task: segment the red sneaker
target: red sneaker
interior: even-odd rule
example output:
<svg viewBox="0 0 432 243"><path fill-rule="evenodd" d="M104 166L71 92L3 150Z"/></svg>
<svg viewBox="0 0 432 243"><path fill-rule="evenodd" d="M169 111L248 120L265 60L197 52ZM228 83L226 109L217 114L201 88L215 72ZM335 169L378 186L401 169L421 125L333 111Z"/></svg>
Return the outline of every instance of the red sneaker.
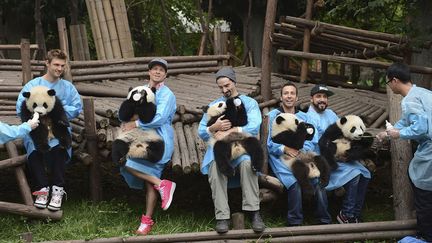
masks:
<svg viewBox="0 0 432 243"><path fill-rule="evenodd" d="M151 231L153 224L154 226L154 221L148 216L142 215L141 219L141 223L139 227L136 232L136 234L145 235L146 235Z"/></svg>
<svg viewBox="0 0 432 243"><path fill-rule="evenodd" d="M172 182L168 180L162 180L159 186L156 186L155 184L154 188L159 191L161 198L162 204L161 206L163 210L167 210L169 207L172 201L174 192L176 187L176 183Z"/></svg>

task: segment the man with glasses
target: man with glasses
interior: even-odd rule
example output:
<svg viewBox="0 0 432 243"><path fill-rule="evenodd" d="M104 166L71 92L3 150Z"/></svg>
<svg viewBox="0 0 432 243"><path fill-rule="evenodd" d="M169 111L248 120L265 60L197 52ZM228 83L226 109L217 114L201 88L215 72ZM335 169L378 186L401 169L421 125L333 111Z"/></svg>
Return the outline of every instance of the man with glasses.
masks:
<svg viewBox="0 0 432 243"><path fill-rule="evenodd" d="M410 162L408 172L414 195L414 201L417 217L417 223L418 233L415 240L411 237L406 237L399 242L432 242L432 91L414 85L411 80L409 67L405 64L399 63L393 63L387 70L387 83L393 92L404 97L401 102L401 106L402 110L401 119L397 121L393 128L379 133L377 137L380 141L387 136L393 139L413 139L419 144L413 158Z"/></svg>

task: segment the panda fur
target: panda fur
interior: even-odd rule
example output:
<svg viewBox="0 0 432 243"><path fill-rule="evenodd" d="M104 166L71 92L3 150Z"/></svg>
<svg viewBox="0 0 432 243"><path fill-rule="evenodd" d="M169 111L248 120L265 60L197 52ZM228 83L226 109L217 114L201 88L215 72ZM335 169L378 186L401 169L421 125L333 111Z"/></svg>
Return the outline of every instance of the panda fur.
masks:
<svg viewBox="0 0 432 243"><path fill-rule="evenodd" d="M161 136L157 133L155 129L147 129L145 130L137 127L129 131L121 132L113 142L112 147L112 158L113 162L123 164L127 158L131 158L144 159L154 163L158 162L162 159L164 152L164 142ZM157 89L144 86L138 86L130 90L128 95L125 101L123 101L119 109L119 119L124 122L139 120L144 123L150 123L155 116L156 112L155 93Z"/></svg>
<svg viewBox="0 0 432 243"><path fill-rule="evenodd" d="M319 141L319 146L321 153L328 161L332 169L336 169L338 166L336 161L347 162L359 160L373 159L377 158L375 154L371 149L373 141L372 135L366 132L366 127L363 121L359 116L353 115L348 115L339 119L333 124L328 127L322 136Z"/></svg>
<svg viewBox="0 0 432 243"><path fill-rule="evenodd" d="M59 140L59 144L62 148L66 149L70 148L72 142L70 133L68 129L69 123L63 106L61 100L56 97L56 93L54 89L50 89L44 86L36 86L31 88L29 92L24 92L21 94L25 97L25 101L21 105L21 118L22 122L25 122L32 118L33 114L36 112L38 113L40 122L39 126L30 132L30 136L34 143L36 151L47 152L50 148L48 141L53 138L57 138Z"/></svg>
<svg viewBox="0 0 432 243"><path fill-rule="evenodd" d="M253 171L261 171L264 159L264 153L260 143L257 138L246 133L233 132L217 142L212 136L209 140L209 145L213 147L215 161L221 173L227 176L232 176L236 173L234 169L229 162L247 153L251 158L251 164ZM213 125L219 117L224 116L224 119L228 119L231 123L233 127L239 127L247 125L247 115L245 107L240 98L236 97L232 98L229 98L225 101L220 101L206 108L207 123L207 127Z"/></svg>
<svg viewBox="0 0 432 243"><path fill-rule="evenodd" d="M294 176L297 180L305 197L313 196L314 192L314 189L310 179L319 177L321 186L323 187L327 186L329 182L330 172L329 166L324 157L311 152L306 152L300 151L298 156L292 157L286 154L282 154L280 157L281 161L289 168L290 168ZM303 147L305 141L312 139L315 131L314 127L310 124L304 122L297 118L294 114L286 113L280 113L274 120L272 124L272 130L271 137L273 142L287 146L299 150Z"/></svg>

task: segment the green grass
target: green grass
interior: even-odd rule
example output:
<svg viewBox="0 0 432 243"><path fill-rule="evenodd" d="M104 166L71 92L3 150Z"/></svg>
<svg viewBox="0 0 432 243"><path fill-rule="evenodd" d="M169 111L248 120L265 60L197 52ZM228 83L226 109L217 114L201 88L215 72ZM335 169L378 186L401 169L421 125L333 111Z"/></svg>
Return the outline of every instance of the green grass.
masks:
<svg viewBox="0 0 432 243"><path fill-rule="evenodd" d="M90 203L88 186L88 169L81 164L75 164L67 169L67 187L68 197L63 206L63 219L57 222L42 220L30 220L25 217L9 214L0 214L0 242L18 242L20 233L32 232L34 241L89 239L112 237L122 237L135 236L134 232L139 224L139 220L145 205L145 191L129 189L118 174L117 170L104 164L103 179L103 193L105 201L96 204ZM189 232L212 231L214 226L214 214L210 191L206 177L194 174L190 175L177 176L166 174L165 176L177 182L177 188L172 206L166 211L161 211L159 202L154 216L155 224L151 233L152 235ZM392 220L393 216L392 202L388 188L381 189L382 182L372 181L363 212L363 218L365 222ZM279 199L271 203L262 205L262 214L267 227L285 227L286 203L286 194L282 194ZM20 195L11 169L0 172L0 200L11 202L20 202ZM240 190L229 190L231 213L240 211L241 206ZM332 216L336 215L340 206L341 199L330 194L329 199L330 204L329 209ZM312 203L305 203L304 207L305 215L305 225L314 223ZM246 217L246 227L251 227Z"/></svg>

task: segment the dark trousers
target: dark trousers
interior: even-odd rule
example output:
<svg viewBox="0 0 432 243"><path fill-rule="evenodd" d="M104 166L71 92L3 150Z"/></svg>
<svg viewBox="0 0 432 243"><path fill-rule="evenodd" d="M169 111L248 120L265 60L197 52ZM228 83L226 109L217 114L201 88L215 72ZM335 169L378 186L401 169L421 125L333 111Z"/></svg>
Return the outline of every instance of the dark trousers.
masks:
<svg viewBox="0 0 432 243"><path fill-rule="evenodd" d="M301 188L297 182L288 188L288 208L287 221L288 225L299 225L303 223L302 195ZM315 200L315 216L319 224L327 224L331 223L331 217L327 210L328 206L327 196L325 188L321 188L320 184L318 179L313 179L312 182L314 186L315 194L314 198Z"/></svg>
<svg viewBox="0 0 432 243"><path fill-rule="evenodd" d="M360 216L366 194L367 188L369 181L369 179L362 176L363 175L359 175L354 178L344 185L344 187L346 194L343 201L341 210L343 214L349 217L360 218Z"/></svg>
<svg viewBox="0 0 432 243"><path fill-rule="evenodd" d="M417 188L413 183L412 185L414 197L414 203L416 212L417 220L417 227L419 232L419 236L423 238L428 242L432 242L432 191L428 191Z"/></svg>
<svg viewBox="0 0 432 243"><path fill-rule="evenodd" d="M69 157L68 152L64 149L58 147L60 146L54 146L51 150L44 154L36 150L32 152L28 158L28 164L27 164L30 174L32 178L33 184L35 190L39 190L44 187L51 185L55 185L60 187L64 187L65 164ZM46 166L50 169L52 177L52 181L50 185L49 181Z"/></svg>

